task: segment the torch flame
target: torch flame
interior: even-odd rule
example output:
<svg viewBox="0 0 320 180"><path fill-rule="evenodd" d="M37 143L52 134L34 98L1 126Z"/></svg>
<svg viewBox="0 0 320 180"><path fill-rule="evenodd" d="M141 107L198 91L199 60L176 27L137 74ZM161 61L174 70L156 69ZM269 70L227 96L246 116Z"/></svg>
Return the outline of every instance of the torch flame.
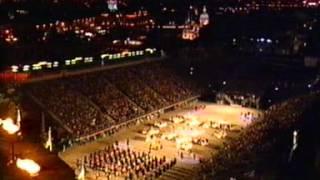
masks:
<svg viewBox="0 0 320 180"><path fill-rule="evenodd" d="M10 134L14 134L20 130L20 127L15 124L14 123L12 119L10 118L8 118L4 120L0 120L0 125L2 125L3 129L9 133Z"/></svg>
<svg viewBox="0 0 320 180"><path fill-rule="evenodd" d="M35 161L28 159L22 159L18 158L16 163L17 167L25 171L29 174L31 175L29 176L37 176L41 168L40 167Z"/></svg>

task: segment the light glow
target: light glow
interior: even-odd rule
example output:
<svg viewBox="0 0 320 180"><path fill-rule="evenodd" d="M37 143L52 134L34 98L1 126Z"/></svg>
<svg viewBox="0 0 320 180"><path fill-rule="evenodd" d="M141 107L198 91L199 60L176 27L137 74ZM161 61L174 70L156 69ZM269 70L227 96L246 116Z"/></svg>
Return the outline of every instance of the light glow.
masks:
<svg viewBox="0 0 320 180"><path fill-rule="evenodd" d="M0 118L0 124L5 131L12 135L13 134L14 134L20 130L20 127L18 125L14 124L13 120L10 118L6 118L8 119L2 120Z"/></svg>
<svg viewBox="0 0 320 180"><path fill-rule="evenodd" d="M33 177L33 176L37 176L41 168L40 167L35 161L28 159L22 159L18 158L16 164L16 166L22 170L26 171L29 175Z"/></svg>

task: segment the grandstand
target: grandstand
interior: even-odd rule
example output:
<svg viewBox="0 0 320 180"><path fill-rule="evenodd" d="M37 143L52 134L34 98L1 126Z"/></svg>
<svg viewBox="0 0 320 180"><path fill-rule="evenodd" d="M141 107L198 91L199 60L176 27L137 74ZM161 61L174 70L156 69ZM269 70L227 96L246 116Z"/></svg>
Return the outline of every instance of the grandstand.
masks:
<svg viewBox="0 0 320 180"><path fill-rule="evenodd" d="M312 139L318 136L318 130L314 127L319 123L317 119L319 115L317 108L319 101L319 92L311 95L306 95L290 99L282 103L275 104L266 110L262 119L254 122L240 133L238 137L231 140L224 144L224 147L220 149L215 156L203 163L201 174L208 179L227 179L231 177L236 177L242 179L276 179L276 177L281 177L284 179L318 179L319 175L314 173L313 164L315 161L315 154L319 153L319 149L313 146L314 141ZM299 132L299 136L298 143L300 147L297 151L292 151L292 135L293 130ZM294 157L292 160L292 154Z"/></svg>
<svg viewBox="0 0 320 180"><path fill-rule="evenodd" d="M36 102L52 116L69 135L73 139L83 138L137 118L150 113L155 112L163 108L188 99L198 95L194 84L180 77L169 67L163 62L148 62L139 64L100 71L89 72L82 74L71 75L43 81L39 81L25 85L26 90L32 99Z"/></svg>

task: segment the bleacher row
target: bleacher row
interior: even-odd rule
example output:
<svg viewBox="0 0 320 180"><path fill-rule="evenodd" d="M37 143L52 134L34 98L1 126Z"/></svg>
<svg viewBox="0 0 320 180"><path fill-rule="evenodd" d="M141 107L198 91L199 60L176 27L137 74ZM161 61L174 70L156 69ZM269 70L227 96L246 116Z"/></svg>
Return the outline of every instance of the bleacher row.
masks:
<svg viewBox="0 0 320 180"><path fill-rule="evenodd" d="M77 138L83 136L89 135L96 132L141 116L154 111L197 95L197 91L194 84L180 77L169 67L163 62L153 62L147 63L85 74L72 76L29 84L27 87L29 93L45 106L46 110L52 113L65 125L72 131L72 137Z"/></svg>

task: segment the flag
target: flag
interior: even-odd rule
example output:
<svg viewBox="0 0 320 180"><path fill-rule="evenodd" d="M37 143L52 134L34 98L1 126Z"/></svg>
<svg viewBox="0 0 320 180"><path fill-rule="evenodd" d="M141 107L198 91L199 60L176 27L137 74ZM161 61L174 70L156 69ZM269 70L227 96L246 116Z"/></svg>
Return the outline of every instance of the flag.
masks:
<svg viewBox="0 0 320 180"><path fill-rule="evenodd" d="M19 108L17 111L17 125L20 129L21 125L21 113Z"/></svg>
<svg viewBox="0 0 320 180"><path fill-rule="evenodd" d="M49 127L48 134L48 138L45 144L45 147L47 150L48 148L51 153L52 151L52 140L51 131L51 127Z"/></svg>
<svg viewBox="0 0 320 180"><path fill-rule="evenodd" d="M292 149L295 150L296 149L298 145L297 141L298 131L295 130L293 133L293 145Z"/></svg>
<svg viewBox="0 0 320 180"><path fill-rule="evenodd" d="M298 135L298 131L296 130L294 130L293 135L293 141L291 150L289 156L288 161L290 162L292 159L293 154L297 147L298 147L298 143L297 139Z"/></svg>
<svg viewBox="0 0 320 180"><path fill-rule="evenodd" d="M85 169L84 162L82 162L82 164L80 172L78 175L77 179L80 180L85 180Z"/></svg>

